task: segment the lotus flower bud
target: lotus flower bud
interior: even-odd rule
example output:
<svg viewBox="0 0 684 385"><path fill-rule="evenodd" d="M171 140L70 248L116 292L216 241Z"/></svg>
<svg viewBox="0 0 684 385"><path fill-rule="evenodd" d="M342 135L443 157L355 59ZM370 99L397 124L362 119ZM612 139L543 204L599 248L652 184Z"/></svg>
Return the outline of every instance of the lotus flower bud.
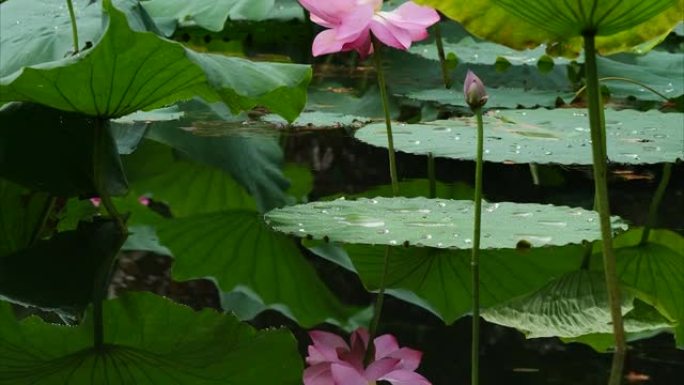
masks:
<svg viewBox="0 0 684 385"><path fill-rule="evenodd" d="M482 82L472 71L468 70L468 72L464 84L464 93L465 99L468 105L474 110L478 109L484 106L488 100L488 96L486 92L485 88Z"/></svg>

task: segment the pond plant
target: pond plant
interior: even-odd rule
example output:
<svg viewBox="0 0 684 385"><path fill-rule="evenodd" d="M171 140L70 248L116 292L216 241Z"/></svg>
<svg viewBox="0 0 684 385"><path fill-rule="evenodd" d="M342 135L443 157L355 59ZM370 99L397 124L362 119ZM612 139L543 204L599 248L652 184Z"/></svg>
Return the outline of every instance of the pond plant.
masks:
<svg viewBox="0 0 684 385"><path fill-rule="evenodd" d="M480 320L517 329L530 338L554 337L614 353L609 385L621 382L627 342L672 332L675 347L684 348L684 236L657 227L667 188L684 159L683 87L670 74L681 75L681 39L672 44L670 32L682 18L683 0L622 1L444 0L389 1L373 0L0 0L0 384L191 384L424 385L441 383L427 367L431 359L398 332L382 308L391 296L419 314L431 314L448 325L467 315L472 316L470 383L480 384ZM310 169L283 164L289 139L282 132L345 127L357 143L378 147L387 160L390 184L358 193L308 200L314 184ZM555 204L496 201L507 193L487 190L486 167L508 164L534 164L533 172L591 165L594 185L591 203L549 199ZM608 197L609 165L664 165L642 229L611 213ZM165 286L189 280L207 289L215 311L191 300L192 309L167 298L175 289L129 290L126 269L131 260L148 257L169 262ZM455 186L437 180L437 158L475 161L474 182ZM426 160L428 180L401 179L395 150ZM362 300L339 300L341 281L320 266L358 280ZM622 52L645 53L661 43L670 50L613 61L604 55ZM640 97L616 111L606 90ZM326 81L330 68L344 74L342 80ZM323 154L314 168L322 175L328 161ZM643 95L640 88L656 92L665 104ZM449 88L463 78L463 95ZM378 94L365 80L376 75ZM309 51L318 65L293 64L310 59ZM457 363L457 371L468 374L467 364ZM252 48L263 42L267 56ZM571 108L561 102L575 95Z"/></svg>

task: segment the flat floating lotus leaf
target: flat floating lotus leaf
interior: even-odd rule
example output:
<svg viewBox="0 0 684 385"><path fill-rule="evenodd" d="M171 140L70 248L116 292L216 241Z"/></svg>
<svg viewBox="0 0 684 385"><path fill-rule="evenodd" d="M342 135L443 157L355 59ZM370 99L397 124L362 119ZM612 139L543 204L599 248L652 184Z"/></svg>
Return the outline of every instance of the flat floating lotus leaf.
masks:
<svg viewBox="0 0 684 385"><path fill-rule="evenodd" d="M598 333L612 333L611 317L609 308L607 291L603 273L581 270L566 274L548 284L534 293L514 299L506 303L482 310L482 315L487 321L519 329L530 338L549 337L562 337L569 338ZM661 317L647 317L651 319L625 317L624 324L626 333L635 333L667 329L673 326ZM623 314L629 314L634 308L634 295L623 290L621 307Z"/></svg>
<svg viewBox="0 0 684 385"><path fill-rule="evenodd" d="M535 90L537 89L526 90L519 88L489 88L488 91L489 98L487 102L487 107L514 108L521 106L530 108L536 106L553 107L557 105L558 98L564 101L571 101L575 94L569 92L546 90ZM422 101L435 102L441 105L466 106L463 96L462 87L456 83L452 89L448 89L440 88L416 91L403 95L407 98Z"/></svg>
<svg viewBox="0 0 684 385"><path fill-rule="evenodd" d="M553 47L557 53L568 55L579 52L582 45L581 33L592 28L597 34L596 45L598 50L603 53L623 51L647 41L660 37L669 32L681 19L681 10L684 5L683 0L590 0L568 1L505 0L460 1L454 0L417 0L417 3L432 6L451 18L462 23L468 31L479 37L518 49L531 48L543 43Z"/></svg>
<svg viewBox="0 0 684 385"><path fill-rule="evenodd" d="M589 123L585 111L580 109L531 110L497 111L485 116L484 160L492 162L553 164L592 164ZM617 111L606 110L606 124L608 157L611 162L633 164L647 164L676 161L684 158L682 143L684 139L684 114L679 113L641 112L630 110ZM396 124L394 132L394 146L398 151L458 159L475 159L476 132L474 118L459 118L455 119L416 124ZM357 139L378 147L386 147L386 137L384 124L373 124L364 127L355 133Z"/></svg>
<svg viewBox="0 0 684 385"><path fill-rule="evenodd" d="M498 44L475 38L466 31L458 23L442 22L441 27L445 54L454 53L460 63L494 65L498 58L504 58L512 65L529 65L536 66L539 58L545 55L545 47L538 47L533 49L517 50ZM439 60L437 48L433 37L428 40L414 45L409 49L410 53L416 54L435 61ZM555 64L567 64L570 60L562 58L554 59Z"/></svg>
<svg viewBox="0 0 684 385"><path fill-rule="evenodd" d="M597 57L598 70L601 77L620 77L634 79L648 85L669 98L673 98L684 93L684 84L682 72L684 68L684 53L671 53L658 50L654 50L645 55L620 54L609 57ZM602 83L609 88L612 96L633 96L641 100L653 100L661 102L662 100L659 96L639 85L621 81L607 81Z"/></svg>
<svg viewBox="0 0 684 385"><path fill-rule="evenodd" d="M301 380L301 361L297 352L296 340L287 330L258 331L232 317L210 310L196 312L189 308L148 293L126 295L104 303L104 334L105 348L96 351L92 346L92 318L89 314L80 326L49 325L35 316L18 322L7 304L0 302L0 383L45 385L60 384L135 384L139 385L182 384L212 385L227 384L295 384Z"/></svg>
<svg viewBox="0 0 684 385"><path fill-rule="evenodd" d="M410 245L444 248L468 249L472 247L472 238L473 201L418 198L377 198L373 199L339 200L324 202L316 202L277 209L266 214L267 223L276 230L301 237L312 237L316 239L325 239L335 242L359 244ZM599 239L598 218L595 212L571 207L534 204L503 203L485 203L482 214L482 230L481 249L515 248L519 241L526 241L534 246L561 245ZM623 230L628 227L616 217L612 217L614 230Z"/></svg>

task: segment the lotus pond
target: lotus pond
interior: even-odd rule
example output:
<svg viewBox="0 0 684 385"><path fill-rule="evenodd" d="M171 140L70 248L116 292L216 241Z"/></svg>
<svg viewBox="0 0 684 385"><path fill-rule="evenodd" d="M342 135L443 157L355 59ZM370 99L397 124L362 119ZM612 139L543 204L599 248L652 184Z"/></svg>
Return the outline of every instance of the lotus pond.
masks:
<svg viewBox="0 0 684 385"><path fill-rule="evenodd" d="M0 0L0 384L302 384L306 385L579 384L674 384L684 376L684 4L682 0L583 0L555 2L528 0L390 0Z"/></svg>

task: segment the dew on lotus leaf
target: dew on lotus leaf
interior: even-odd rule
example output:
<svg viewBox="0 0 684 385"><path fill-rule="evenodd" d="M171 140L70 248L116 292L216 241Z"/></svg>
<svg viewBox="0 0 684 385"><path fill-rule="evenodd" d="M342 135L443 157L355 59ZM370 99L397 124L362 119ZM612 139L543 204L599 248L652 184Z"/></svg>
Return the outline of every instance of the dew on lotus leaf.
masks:
<svg viewBox="0 0 684 385"><path fill-rule="evenodd" d="M512 216L517 217L528 217L533 216L533 213L531 212L516 212L512 214Z"/></svg>
<svg viewBox="0 0 684 385"><path fill-rule="evenodd" d="M473 243L471 242L473 241L469 238L465 238L467 239L464 239L464 243L469 244Z"/></svg>
<svg viewBox="0 0 684 385"><path fill-rule="evenodd" d="M654 134L653 137L657 139L663 139L667 137L667 135L663 134Z"/></svg>
<svg viewBox="0 0 684 385"><path fill-rule="evenodd" d="M373 198L370 202L373 204L378 204L378 200L374 199Z"/></svg>
<svg viewBox="0 0 684 385"><path fill-rule="evenodd" d="M589 130L588 128L580 127L575 127L574 129L579 132L588 132Z"/></svg>
<svg viewBox="0 0 684 385"><path fill-rule="evenodd" d="M445 247L444 246L442 242L441 242L439 242L435 245L439 248Z"/></svg>
<svg viewBox="0 0 684 385"><path fill-rule="evenodd" d="M567 227L567 222L559 221L549 221L543 220L538 222L539 224L556 227Z"/></svg>
<svg viewBox="0 0 684 385"><path fill-rule="evenodd" d="M490 152L490 150L489 149L485 149L484 152L485 154L489 154Z"/></svg>
<svg viewBox="0 0 684 385"><path fill-rule="evenodd" d="M421 141L419 140L412 140L411 143L415 145L420 145L421 143Z"/></svg>
<svg viewBox="0 0 684 385"><path fill-rule="evenodd" d="M546 151L545 150L544 155L548 155L546 156L551 155L552 155L552 152L550 151Z"/></svg>
<svg viewBox="0 0 684 385"><path fill-rule="evenodd" d="M499 208L500 204L499 203L495 203L486 207L485 210L490 213L495 211L495 210Z"/></svg>
<svg viewBox="0 0 684 385"><path fill-rule="evenodd" d="M390 240L388 243L391 245L397 245L398 243L398 241L396 240Z"/></svg>
<svg viewBox="0 0 684 385"><path fill-rule="evenodd" d="M585 117L587 116L586 113L574 112L573 111L573 116L580 117Z"/></svg>
<svg viewBox="0 0 684 385"><path fill-rule="evenodd" d="M426 240L429 240L433 238L434 237L430 234L424 234L422 238Z"/></svg>
<svg viewBox="0 0 684 385"><path fill-rule="evenodd" d="M343 217L342 218L339 223L346 225L358 226L371 228L385 226L385 222L383 220L371 217L360 215L355 214L351 214Z"/></svg>
<svg viewBox="0 0 684 385"><path fill-rule="evenodd" d="M379 234L388 234L390 232L389 229L381 229L376 232Z"/></svg>
<svg viewBox="0 0 684 385"><path fill-rule="evenodd" d="M639 155L638 154L630 153L621 153L620 155L624 156L631 159L637 160L639 159Z"/></svg>
<svg viewBox="0 0 684 385"><path fill-rule="evenodd" d="M444 202L438 202L438 206L444 208L442 207L446 207L446 203Z"/></svg>
<svg viewBox="0 0 684 385"><path fill-rule="evenodd" d="M422 209L390 209L390 211L392 211L404 214L409 214L413 213L422 214L428 214L432 211L428 209L420 208Z"/></svg>
<svg viewBox="0 0 684 385"><path fill-rule="evenodd" d="M431 228L438 227L450 227L454 226L452 223L448 222L430 222L424 221L422 222L408 222L404 223L408 226L419 227L427 227Z"/></svg>

